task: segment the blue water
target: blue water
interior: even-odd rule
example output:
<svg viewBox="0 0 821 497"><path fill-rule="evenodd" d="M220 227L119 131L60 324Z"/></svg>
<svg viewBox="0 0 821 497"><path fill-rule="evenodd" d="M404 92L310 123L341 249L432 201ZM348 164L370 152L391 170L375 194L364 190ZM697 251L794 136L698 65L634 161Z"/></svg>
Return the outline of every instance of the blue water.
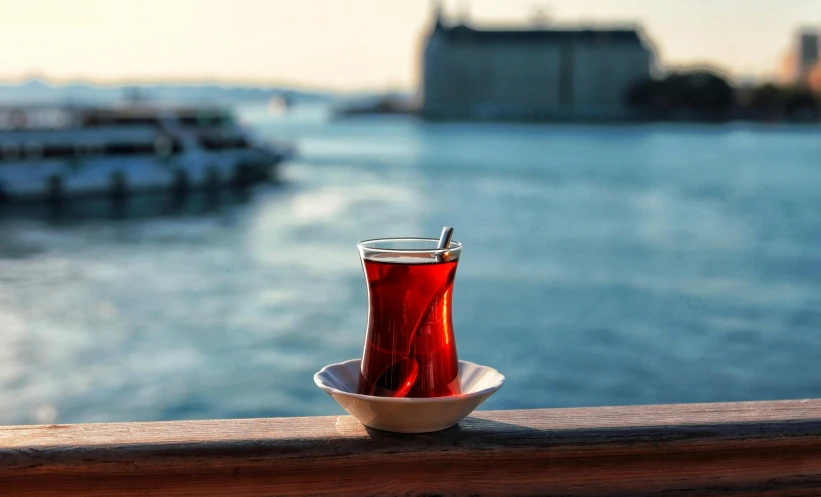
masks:
<svg viewBox="0 0 821 497"><path fill-rule="evenodd" d="M244 197L196 198L181 206L163 198L136 199L117 211L103 201L79 203L58 214L35 206L0 211L0 423L79 422L340 414L343 410L313 385L312 374L324 365L362 354L367 295L354 243L378 236L436 236L443 224L453 225L464 248L454 291L454 321L460 358L497 367L509 380L482 408L493 409L821 397L821 128L706 127L607 127L427 125L401 118L327 122L309 111L284 120L268 116L261 107L242 111L262 136L295 139L302 155L282 168L284 185L260 187Z"/></svg>

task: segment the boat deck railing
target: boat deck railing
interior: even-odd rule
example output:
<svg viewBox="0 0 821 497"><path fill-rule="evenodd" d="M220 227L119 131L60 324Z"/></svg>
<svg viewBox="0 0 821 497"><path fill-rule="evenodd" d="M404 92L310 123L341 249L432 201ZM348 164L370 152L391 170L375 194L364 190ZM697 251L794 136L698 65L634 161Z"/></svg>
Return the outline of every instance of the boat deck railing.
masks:
<svg viewBox="0 0 821 497"><path fill-rule="evenodd" d="M447 431L416 435L391 434L365 428L349 416L99 424L0 426L0 496L223 496L324 495L433 495L676 496L821 496L821 400L788 401L500 411L479 411Z"/></svg>

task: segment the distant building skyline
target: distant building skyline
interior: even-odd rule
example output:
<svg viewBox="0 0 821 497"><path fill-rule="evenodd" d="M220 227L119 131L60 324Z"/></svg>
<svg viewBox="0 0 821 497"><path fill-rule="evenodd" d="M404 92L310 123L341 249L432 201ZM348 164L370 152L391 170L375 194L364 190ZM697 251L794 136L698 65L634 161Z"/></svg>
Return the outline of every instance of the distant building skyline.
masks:
<svg viewBox="0 0 821 497"><path fill-rule="evenodd" d="M814 29L805 29L797 33L784 58L781 74L781 82L785 84L804 86L809 86L817 90L821 90L821 27Z"/></svg>
<svg viewBox="0 0 821 497"><path fill-rule="evenodd" d="M616 121L629 119L631 115L626 96L632 86L649 79L655 64L655 49L634 26L627 26L593 29L554 29L540 24L528 29L507 29L503 28L477 29L471 25L462 23L453 25L438 15L431 22L431 28L422 58L422 116L432 120L596 121Z"/></svg>
<svg viewBox="0 0 821 497"><path fill-rule="evenodd" d="M40 77L52 82L84 81L102 83L182 81L207 81L243 84L275 84L318 89L347 90L416 89L420 77L419 56L431 11L431 2L420 0L357 0L346 2L331 0L141 0L85 0L76 3L57 0L28 0L24 2L5 2L0 11L4 19L4 29L0 31L0 45L9 47L0 54L0 80L8 82ZM607 0L446 0L444 10L450 19L467 18L475 25L563 25L638 24L657 48L662 66L710 66L739 79L774 79L780 70L782 58L800 28L821 27L821 4L814 0Z"/></svg>

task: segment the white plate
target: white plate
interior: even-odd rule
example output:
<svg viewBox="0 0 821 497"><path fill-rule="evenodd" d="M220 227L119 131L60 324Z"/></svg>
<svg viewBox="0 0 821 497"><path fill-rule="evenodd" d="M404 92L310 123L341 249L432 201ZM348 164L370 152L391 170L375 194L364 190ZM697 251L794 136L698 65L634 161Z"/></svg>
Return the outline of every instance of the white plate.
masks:
<svg viewBox="0 0 821 497"><path fill-rule="evenodd" d="M366 426L379 430L403 433L422 433L442 430L452 427L469 414L494 393L505 383L505 377L493 368L482 366L466 361L459 361L459 372L462 391L461 395L431 398L393 398L362 395L356 393L360 371L361 359L354 359L341 363L328 365L314 375L315 384L325 391L349 413Z"/></svg>

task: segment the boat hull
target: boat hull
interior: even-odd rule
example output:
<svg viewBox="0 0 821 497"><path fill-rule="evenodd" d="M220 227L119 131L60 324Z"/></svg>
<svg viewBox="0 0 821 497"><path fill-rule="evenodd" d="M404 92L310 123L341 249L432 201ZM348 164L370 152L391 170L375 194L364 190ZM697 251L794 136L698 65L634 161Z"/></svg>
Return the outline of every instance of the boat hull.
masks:
<svg viewBox="0 0 821 497"><path fill-rule="evenodd" d="M0 166L0 198L7 201L47 199L61 199L79 196L103 195L120 196L139 192L164 190L183 192L190 189L219 188L230 186L244 186L277 179L276 167L284 159L283 155L267 151L245 150L185 155L164 159L153 157L99 157L83 161L71 160L51 160L7 162Z"/></svg>

